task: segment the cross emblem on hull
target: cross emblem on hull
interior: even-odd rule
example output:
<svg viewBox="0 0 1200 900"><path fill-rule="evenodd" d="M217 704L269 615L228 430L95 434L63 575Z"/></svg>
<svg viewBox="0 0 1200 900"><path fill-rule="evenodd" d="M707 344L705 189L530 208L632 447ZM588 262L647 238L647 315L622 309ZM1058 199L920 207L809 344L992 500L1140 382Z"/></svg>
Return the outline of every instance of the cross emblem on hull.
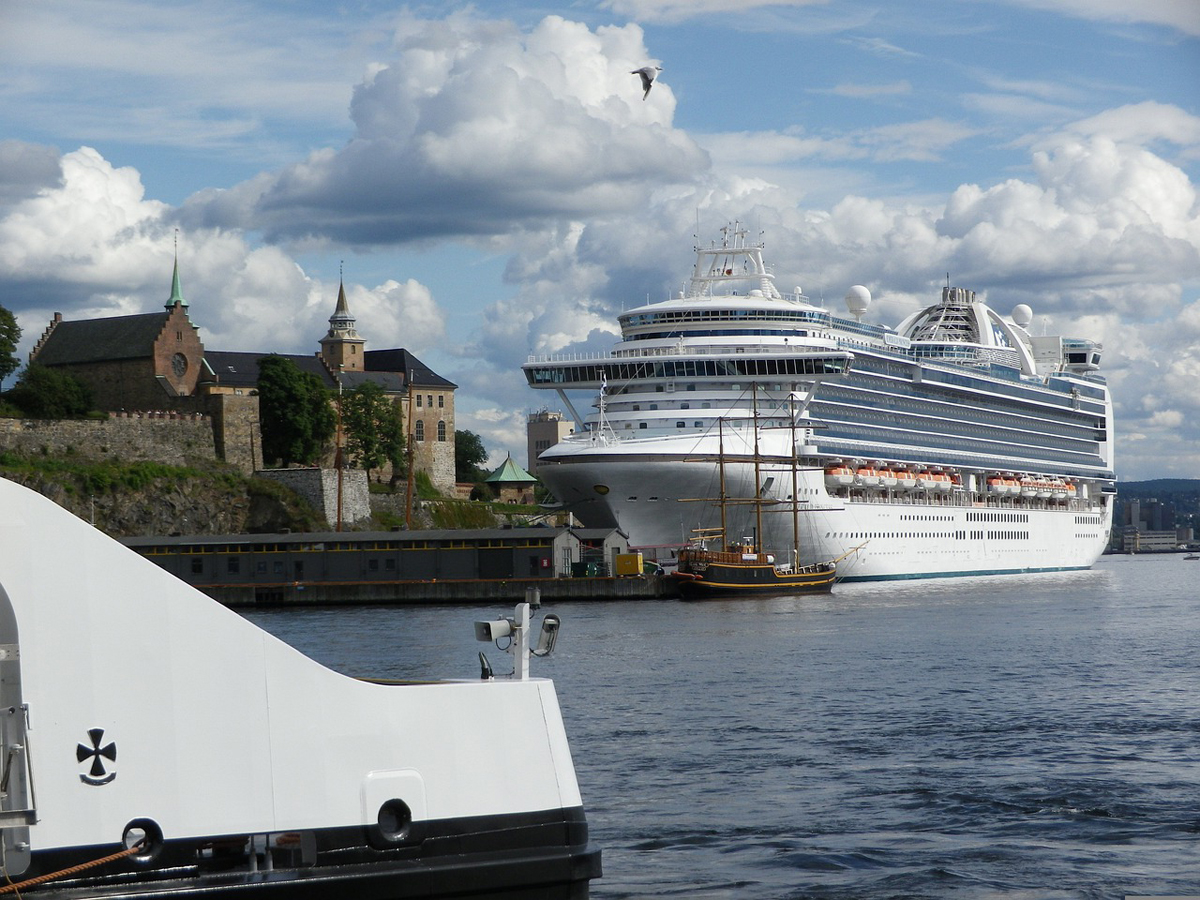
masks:
<svg viewBox="0 0 1200 900"><path fill-rule="evenodd" d="M114 763L116 759L116 747L115 742L110 742L106 745L102 745L104 729L100 728L88 729L90 746L81 743L77 745L76 753L78 762L83 763L91 758L92 762L89 772L80 774L80 780L87 784L97 786L107 784L114 780L117 772L108 772L105 767L104 758Z"/></svg>

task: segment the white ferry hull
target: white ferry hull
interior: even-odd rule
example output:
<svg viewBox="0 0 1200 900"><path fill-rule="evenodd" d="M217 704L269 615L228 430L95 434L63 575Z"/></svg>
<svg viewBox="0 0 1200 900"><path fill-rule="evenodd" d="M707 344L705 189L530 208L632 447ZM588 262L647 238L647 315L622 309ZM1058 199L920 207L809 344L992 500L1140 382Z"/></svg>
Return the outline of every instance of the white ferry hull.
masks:
<svg viewBox="0 0 1200 900"><path fill-rule="evenodd" d="M599 852L588 845L581 800L553 684L545 679L407 683L374 682L348 677L321 666L32 491L0 478L0 756L7 761L0 798L0 859L9 882L40 898L268 896L318 898L460 897L465 895L587 897L589 878L600 876Z"/></svg>

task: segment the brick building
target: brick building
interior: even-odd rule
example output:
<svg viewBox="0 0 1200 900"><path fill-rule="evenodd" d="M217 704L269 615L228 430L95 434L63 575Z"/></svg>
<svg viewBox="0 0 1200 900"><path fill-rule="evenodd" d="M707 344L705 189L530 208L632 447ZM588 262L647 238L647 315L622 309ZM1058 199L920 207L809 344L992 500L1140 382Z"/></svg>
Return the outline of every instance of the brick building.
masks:
<svg viewBox="0 0 1200 900"><path fill-rule="evenodd" d="M189 320L187 303L182 296L176 260L170 296L163 312L88 320L66 321L57 312L30 354L31 363L68 370L90 388L97 408L110 411L177 409L197 412L195 403L179 403L182 398L195 398L202 371L205 352L197 327Z"/></svg>

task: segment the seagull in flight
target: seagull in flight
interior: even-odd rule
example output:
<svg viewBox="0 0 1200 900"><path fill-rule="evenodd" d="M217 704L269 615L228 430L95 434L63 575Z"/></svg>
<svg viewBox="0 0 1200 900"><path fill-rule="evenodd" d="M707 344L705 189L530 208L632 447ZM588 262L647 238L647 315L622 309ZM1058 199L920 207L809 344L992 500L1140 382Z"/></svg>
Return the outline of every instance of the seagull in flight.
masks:
<svg viewBox="0 0 1200 900"><path fill-rule="evenodd" d="M661 66L646 66L629 73L640 76L644 91L643 100L646 99L658 72L662 71Z"/></svg>

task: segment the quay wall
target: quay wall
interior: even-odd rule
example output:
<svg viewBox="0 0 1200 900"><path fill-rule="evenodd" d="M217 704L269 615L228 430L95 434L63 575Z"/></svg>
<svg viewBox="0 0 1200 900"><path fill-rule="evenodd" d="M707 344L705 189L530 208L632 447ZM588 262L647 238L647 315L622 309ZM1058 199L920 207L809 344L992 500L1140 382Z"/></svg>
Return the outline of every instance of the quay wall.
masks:
<svg viewBox="0 0 1200 900"><path fill-rule="evenodd" d="M538 588L542 601L634 600L676 599L679 595L674 580L665 576L623 577L549 578L494 580L449 580L411 582L329 583L297 583L226 585L196 585L197 589L224 605L233 607L268 606L451 604L510 604L525 601L527 588Z"/></svg>

